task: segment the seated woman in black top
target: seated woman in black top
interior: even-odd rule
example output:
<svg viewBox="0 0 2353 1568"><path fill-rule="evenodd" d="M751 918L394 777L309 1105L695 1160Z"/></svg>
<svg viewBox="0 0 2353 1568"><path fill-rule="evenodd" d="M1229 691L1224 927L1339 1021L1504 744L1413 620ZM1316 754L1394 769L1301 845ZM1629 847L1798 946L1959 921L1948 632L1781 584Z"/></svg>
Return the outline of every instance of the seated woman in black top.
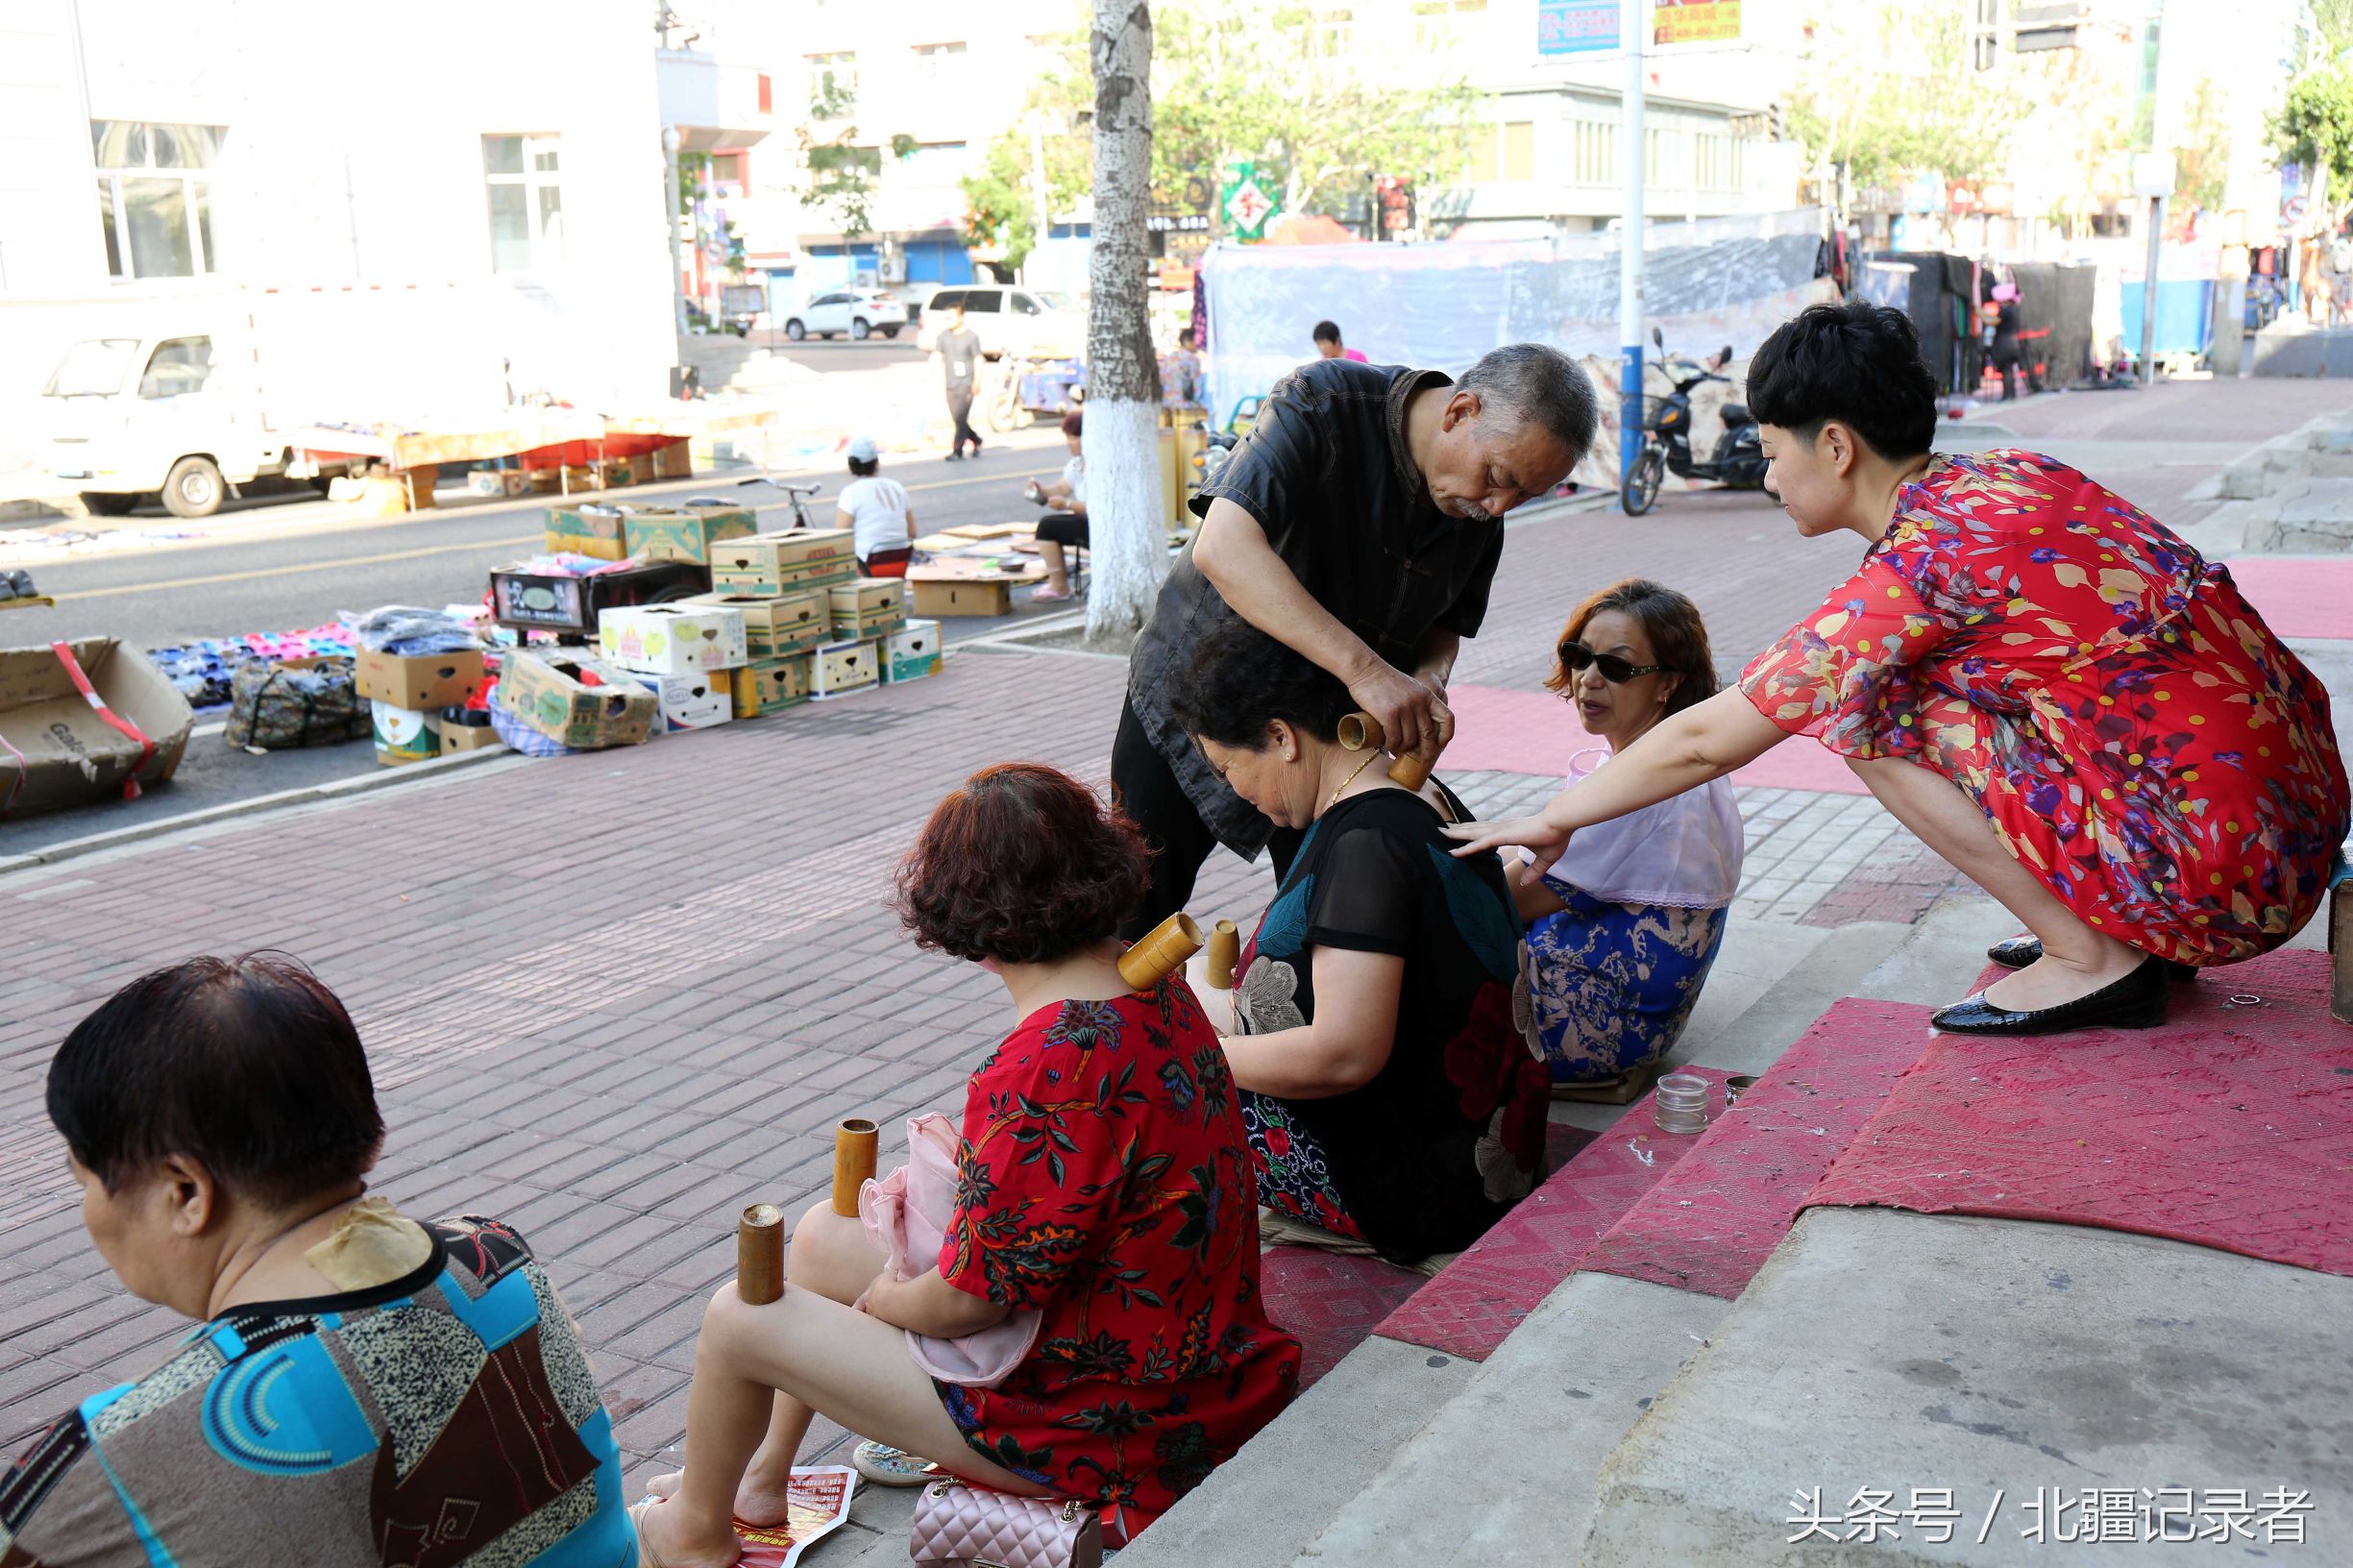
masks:
<svg viewBox="0 0 2353 1568"><path fill-rule="evenodd" d="M1234 1037L1225 1041L1258 1168L1261 1203L1406 1262L1465 1247L1529 1191L1539 1171L1550 1095L1549 1072L1535 1047L1522 960L1522 929L1498 861L1453 859L1442 815L1466 816L1441 785L1434 803L1389 781L1378 747L1343 748L1336 730L1354 704L1341 681L1237 617L1226 619L1203 637L1168 690L1169 704L1216 773L1276 824L1308 833L1242 957Z"/></svg>

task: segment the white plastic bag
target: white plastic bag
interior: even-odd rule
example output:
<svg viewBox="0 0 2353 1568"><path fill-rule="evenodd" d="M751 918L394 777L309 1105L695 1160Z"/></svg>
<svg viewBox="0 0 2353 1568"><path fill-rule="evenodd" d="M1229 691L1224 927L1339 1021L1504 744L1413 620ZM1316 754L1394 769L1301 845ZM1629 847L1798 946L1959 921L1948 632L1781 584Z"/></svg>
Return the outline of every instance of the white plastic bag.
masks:
<svg viewBox="0 0 2353 1568"><path fill-rule="evenodd" d="M957 1128L944 1116L928 1113L908 1120L909 1162L881 1178L865 1181L859 1195L859 1215L868 1230L885 1248L893 1274L903 1281L936 1267L955 1204ZM1026 1309L977 1334L944 1339L907 1331L910 1352L917 1364L931 1377L959 1385L992 1387L1002 1382L1028 1356L1041 1331L1042 1313Z"/></svg>

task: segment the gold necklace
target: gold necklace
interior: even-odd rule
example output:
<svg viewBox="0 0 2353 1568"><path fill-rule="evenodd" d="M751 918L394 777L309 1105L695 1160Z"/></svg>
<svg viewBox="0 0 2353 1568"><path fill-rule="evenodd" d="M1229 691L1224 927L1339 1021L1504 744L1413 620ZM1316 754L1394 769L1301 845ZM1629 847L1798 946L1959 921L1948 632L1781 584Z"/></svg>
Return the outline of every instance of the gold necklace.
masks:
<svg viewBox="0 0 2353 1568"><path fill-rule="evenodd" d="M1377 747L1372 748L1367 756L1334 791L1324 809L1327 813L1336 804L1346 788L1356 780L1374 760L1382 754L1381 749Z"/></svg>

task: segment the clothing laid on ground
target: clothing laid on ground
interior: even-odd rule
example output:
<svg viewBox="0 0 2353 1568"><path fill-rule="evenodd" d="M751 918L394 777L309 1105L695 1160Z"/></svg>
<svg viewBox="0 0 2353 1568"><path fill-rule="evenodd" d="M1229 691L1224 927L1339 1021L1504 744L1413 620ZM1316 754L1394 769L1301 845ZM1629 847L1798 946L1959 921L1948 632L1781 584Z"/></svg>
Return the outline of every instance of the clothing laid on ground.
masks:
<svg viewBox="0 0 2353 1568"><path fill-rule="evenodd" d="M62 1563L169 1564L179 1568L341 1568L345 1565L535 1564L535 1568L630 1568L636 1560L614 1433L572 1323L523 1239L498 1221L468 1217L426 1226L427 1260L404 1278L327 1296L236 1307L193 1329L167 1361L140 1379L90 1398L48 1430L0 1484L0 1560L15 1568Z"/></svg>
<svg viewBox="0 0 2353 1568"><path fill-rule="evenodd" d="M1043 1319L1035 1351L994 1388L937 1384L947 1412L976 1454L1058 1494L1101 1504L1106 1536L1122 1542L1169 1508L1279 1411L1296 1387L1301 1347L1264 1316L1249 1153L1226 1059L1191 991L1179 980L1115 1000L1064 1002L1025 1017L972 1076L958 1156L959 1198L939 1258L942 1278L1000 1307L1040 1310Z"/></svg>
<svg viewBox="0 0 2353 1568"><path fill-rule="evenodd" d="M1455 520L1433 505L1406 441L1405 409L1416 390L1451 384L1441 372L1317 359L1287 375L1270 393L1255 426L1215 478L1189 502L1201 518L1217 498L1233 502L1259 523L1270 546L1314 600L1391 664L1410 674L1423 639L1435 627L1472 637L1482 623L1504 537L1501 520ZM1248 858L1266 843L1272 825L1221 781L1170 715L1164 695L1169 673L1189 658L1200 633L1232 611L1194 563L1189 543L1175 561L1132 655L1128 696L1140 729L1183 785L1184 796L1216 840ZM1145 908L1168 914L1164 880L1170 869L1157 863ZM1147 841L1164 845L1179 829L1138 817ZM1181 869L1188 884L1199 862Z"/></svg>
<svg viewBox="0 0 2353 1568"><path fill-rule="evenodd" d="M1590 1083L1611 1079L1659 1060L1679 1040L1721 944L1728 907L1738 889L1745 843L1741 819L1728 781L1718 779L1632 813L1579 831L1542 881L1567 907L1531 922L1528 934L1533 1017L1546 1060L1556 1083ZM1571 793L1610 756L1599 747L1573 756L1565 786Z"/></svg>
<svg viewBox="0 0 2353 1568"><path fill-rule="evenodd" d="M2251 958L2285 942L2316 908L2348 819L2348 785L2323 686L2242 599L2228 572L2120 499L2048 456L2004 451L1936 458L1923 478L1900 491L1894 524L1853 577L1744 672L1741 687L1767 720L1853 758L1903 757L1949 777L1979 804L2014 856L2089 925L2146 952L2195 966Z"/></svg>
<svg viewBox="0 0 2353 1568"><path fill-rule="evenodd" d="M1311 1100L1244 1093L1262 1203L1308 1223L1367 1241L1386 1257L1405 1262L1467 1246L1531 1190L1539 1173L1550 1100L1550 1072L1535 1050L1523 970L1521 929L1500 864L1491 855L1457 860L1436 808L1403 789L1380 788L1339 800L1312 825L1243 954L1235 1005L1240 1033L1259 1036L1311 1023L1316 1012L1316 948L1393 954L1405 960L1393 1048L1372 1081L1343 1094ZM1287 1136L1294 1127L1310 1135L1306 1149Z"/></svg>
<svg viewBox="0 0 2353 1568"><path fill-rule="evenodd" d="M853 519L853 552L862 559L883 551L908 548L910 536L908 522L909 495L897 479L878 475L854 478L841 490L837 503L838 509Z"/></svg>

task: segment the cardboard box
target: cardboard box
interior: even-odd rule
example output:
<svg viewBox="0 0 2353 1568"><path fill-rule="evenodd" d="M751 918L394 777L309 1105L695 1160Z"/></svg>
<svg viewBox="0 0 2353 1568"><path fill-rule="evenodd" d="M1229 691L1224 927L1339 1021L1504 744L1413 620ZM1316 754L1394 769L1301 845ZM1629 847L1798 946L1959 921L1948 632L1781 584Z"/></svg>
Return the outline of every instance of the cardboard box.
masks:
<svg viewBox="0 0 2353 1568"><path fill-rule="evenodd" d="M717 592L675 601L682 606L705 606L734 610L744 616L748 654L753 661L807 651L832 639L828 591L817 588L774 596L761 596Z"/></svg>
<svg viewBox="0 0 2353 1568"><path fill-rule="evenodd" d="M492 499L523 495L528 490L528 479L520 470L477 470L467 475L466 489L470 495Z"/></svg>
<svg viewBox="0 0 2353 1568"><path fill-rule="evenodd" d="M850 580L856 575L851 531L840 529L797 529L731 538L714 546L710 555L714 591L772 596Z"/></svg>
<svg viewBox="0 0 2353 1568"><path fill-rule="evenodd" d="M928 618L994 617L1011 613L1011 584L1000 580L957 580L942 581L911 580L911 607L915 615Z"/></svg>
<svg viewBox="0 0 2353 1568"><path fill-rule="evenodd" d="M625 537L628 553L653 559L686 560L699 564L714 564L713 546L756 534L758 526L754 512L745 507L644 507L630 510L625 516Z"/></svg>
<svg viewBox="0 0 2353 1568"><path fill-rule="evenodd" d="M809 700L814 654L804 652L779 657L755 660L732 672L734 712L737 719L746 719L775 712Z"/></svg>
<svg viewBox="0 0 2353 1568"><path fill-rule="evenodd" d="M355 651L355 679L358 696L404 709L422 711L462 705L487 682L482 650L478 649L429 654L404 655L363 649Z"/></svg>
<svg viewBox="0 0 2353 1568"><path fill-rule="evenodd" d="M691 442L685 438L679 438L652 451L650 454L652 477L657 479L686 478L692 477Z"/></svg>
<svg viewBox="0 0 2353 1568"><path fill-rule="evenodd" d="M379 699L371 699L371 711L376 758L380 765L396 766L433 759L439 752L439 736L429 724L429 715L423 711L403 707Z"/></svg>
<svg viewBox="0 0 2353 1568"><path fill-rule="evenodd" d="M836 639L877 639L903 626L905 620L905 584L898 578L859 578L828 588L830 618Z"/></svg>
<svg viewBox="0 0 2353 1568"><path fill-rule="evenodd" d="M620 561L629 555L625 531L625 506L593 502L572 507L551 507L547 510L543 537L546 550L551 552L574 552L599 559Z"/></svg>
<svg viewBox="0 0 2353 1568"><path fill-rule="evenodd" d="M651 732L661 734L711 727L730 721L734 715L732 672L723 671L663 675L637 673L634 677L657 698L657 717Z"/></svg>
<svg viewBox="0 0 2353 1568"><path fill-rule="evenodd" d="M602 658L631 672L655 674L688 674L738 667L748 660L745 617L733 608L672 603L638 606L616 606L599 615L599 648Z"/></svg>
<svg viewBox="0 0 2353 1568"><path fill-rule="evenodd" d="M588 656L556 657L539 650L516 649L505 654L496 698L507 714L543 737L575 749L593 749L639 744L647 739L657 714L657 699L626 671Z"/></svg>
<svg viewBox="0 0 2353 1568"><path fill-rule="evenodd" d="M606 488L625 487L636 484L648 476L633 459L606 459L600 465L601 480Z"/></svg>
<svg viewBox="0 0 2353 1568"><path fill-rule="evenodd" d="M883 639L880 660L880 674L884 683L896 683L941 674L944 669L944 644L939 622L930 620L910 620L903 628Z"/></svg>
<svg viewBox="0 0 2353 1568"><path fill-rule="evenodd" d="M497 747L502 744L495 731L488 709L453 708L429 715L429 726L438 739L440 752L445 755Z"/></svg>
<svg viewBox="0 0 2353 1568"><path fill-rule="evenodd" d="M813 698L826 699L872 687L879 683L879 644L873 641L847 640L823 645L812 654L810 692Z"/></svg>
<svg viewBox="0 0 2353 1568"><path fill-rule="evenodd" d="M68 649L107 708L148 738L136 742L109 725L75 684L62 662L48 647L0 649L0 819L124 796L126 784L154 785L169 779L179 764L193 723L193 711L168 678L139 649L111 638L73 640Z"/></svg>

